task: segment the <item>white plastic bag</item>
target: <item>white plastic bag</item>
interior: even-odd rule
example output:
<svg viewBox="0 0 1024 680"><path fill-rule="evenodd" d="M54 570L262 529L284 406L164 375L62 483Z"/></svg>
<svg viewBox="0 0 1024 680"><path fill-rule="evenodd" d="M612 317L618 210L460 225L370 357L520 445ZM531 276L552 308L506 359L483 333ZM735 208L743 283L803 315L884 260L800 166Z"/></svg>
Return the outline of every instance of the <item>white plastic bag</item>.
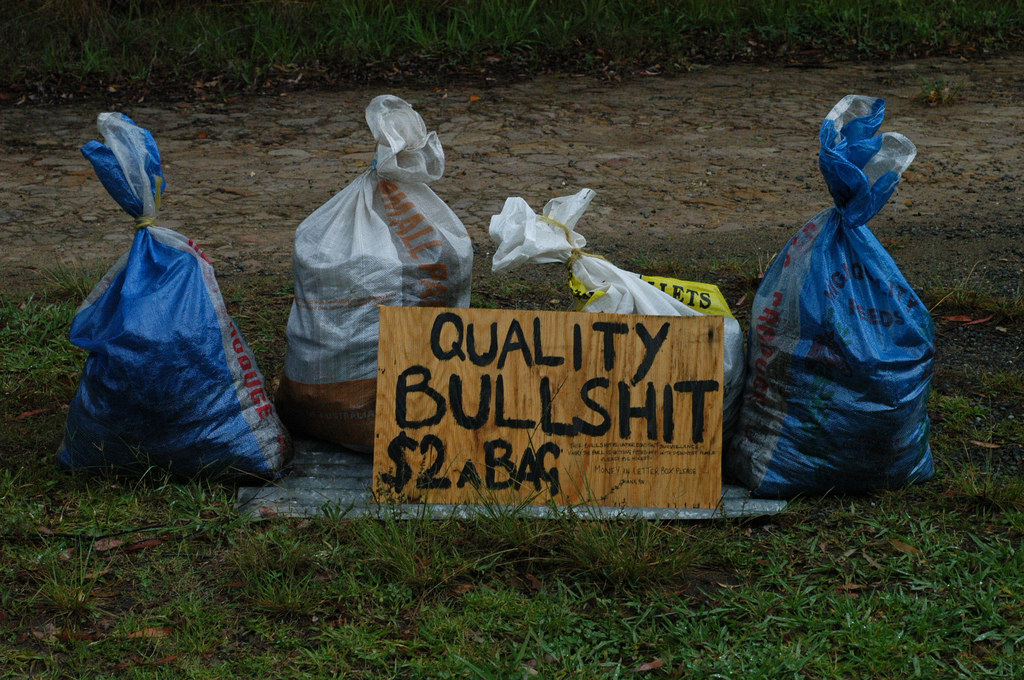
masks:
<svg viewBox="0 0 1024 680"><path fill-rule="evenodd" d="M582 309L592 312L680 316L702 315L713 310L724 317L724 368L725 388L723 398L724 434L726 439L737 414L744 376L743 338L738 322L732 317L724 303L708 306L708 311L701 311L672 296L636 274L619 268L605 259L581 252L587 240L573 229L594 196L594 190L584 189L574 195L549 200L541 215L536 215L523 198L508 197L501 213L491 217L489 233L497 248L493 258L492 270L496 273L508 272L526 263L570 262L571 273L590 298ZM706 284L695 284L703 289L718 289Z"/></svg>
<svg viewBox="0 0 1024 680"><path fill-rule="evenodd" d="M415 306L469 306L473 247L462 222L426 184L443 176L445 159L437 134L428 132L422 118L404 100L387 94L373 98L366 111L366 120L378 144L373 167L304 220L296 230L293 260L295 296L288 324L285 372L276 400L282 417L294 431L359 449L372 449L374 418L379 317L378 305Z"/></svg>

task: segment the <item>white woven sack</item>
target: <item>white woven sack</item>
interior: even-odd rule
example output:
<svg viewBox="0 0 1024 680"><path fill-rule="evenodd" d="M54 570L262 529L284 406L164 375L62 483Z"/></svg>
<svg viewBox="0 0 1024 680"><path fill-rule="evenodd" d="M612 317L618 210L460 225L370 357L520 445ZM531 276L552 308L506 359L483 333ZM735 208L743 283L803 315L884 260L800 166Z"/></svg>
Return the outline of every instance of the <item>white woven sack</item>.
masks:
<svg viewBox="0 0 1024 680"><path fill-rule="evenodd" d="M549 200L541 215L536 215L523 198L508 197L501 213L491 217L489 234L497 246L491 269L496 273L506 272L528 263L572 262L571 271L589 291L600 292L583 308L589 312L601 312L650 315L690 316L703 314L639 278L637 274L621 269L605 259L580 252L587 240L573 229L594 196L594 190L584 189L574 195ZM724 316L724 373L723 416L726 439L738 413L744 377L743 337L738 322L730 316Z"/></svg>
<svg viewBox="0 0 1024 680"><path fill-rule="evenodd" d="M365 117L378 145L373 167L304 220L296 230L293 263L296 293L287 328L288 345L284 379L277 398L282 415L297 431L358 448L372 447L373 417L379 322L378 305L468 307L470 298L472 246L463 223L425 183L439 179L444 171L444 154L435 131L428 134L423 120L406 101L386 94L371 100Z"/></svg>

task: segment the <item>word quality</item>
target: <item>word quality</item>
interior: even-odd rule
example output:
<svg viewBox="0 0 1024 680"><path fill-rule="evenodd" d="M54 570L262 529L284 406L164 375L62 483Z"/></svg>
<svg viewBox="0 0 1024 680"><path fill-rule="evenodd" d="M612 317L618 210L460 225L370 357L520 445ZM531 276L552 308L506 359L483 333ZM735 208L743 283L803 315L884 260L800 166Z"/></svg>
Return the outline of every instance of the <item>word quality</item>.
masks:
<svg viewBox="0 0 1024 680"><path fill-rule="evenodd" d="M471 490L505 490L548 497L583 497L585 488L602 493L645 484L637 475L696 476L704 470L692 461L712 451L721 454L722 320L711 317L690 318L493 310L382 308L381 352L379 360L375 477L390 494L433 492L448 500ZM634 454L634 442L645 442L648 452L643 458ZM402 327L385 331L390 322Z"/></svg>

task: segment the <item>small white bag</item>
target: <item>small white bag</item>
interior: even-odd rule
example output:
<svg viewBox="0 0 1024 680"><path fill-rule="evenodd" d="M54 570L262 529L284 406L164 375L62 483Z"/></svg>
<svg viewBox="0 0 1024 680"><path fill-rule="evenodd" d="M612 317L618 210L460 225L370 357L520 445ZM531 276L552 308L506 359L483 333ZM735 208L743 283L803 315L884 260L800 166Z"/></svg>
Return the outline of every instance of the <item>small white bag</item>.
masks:
<svg viewBox="0 0 1024 680"><path fill-rule="evenodd" d="M374 98L366 109L366 120L378 144L373 167L304 220L296 230L293 260L295 297L288 323L285 371L276 399L282 418L297 432L363 450L372 449L374 421L379 314L378 305L467 307L470 301L472 245L463 223L425 183L442 177L445 158L436 132L427 133L423 119L404 100L387 94Z"/></svg>
<svg viewBox="0 0 1024 680"><path fill-rule="evenodd" d="M489 233L497 248L493 258L492 270L496 273L509 271L527 263L570 262L571 275L578 281L573 283L584 290L589 298L583 309L592 312L679 316L701 315L709 312L699 310L670 295L636 274L619 268L605 259L581 252L587 240L573 229L594 196L594 190L584 189L574 195L549 200L541 215L536 215L523 198L508 197L501 213L491 217ZM744 377L743 337L738 322L730 314L724 301L708 307L724 317L724 372L725 386L723 400L724 432L726 441L737 415ZM704 289L718 289L706 284L692 284Z"/></svg>

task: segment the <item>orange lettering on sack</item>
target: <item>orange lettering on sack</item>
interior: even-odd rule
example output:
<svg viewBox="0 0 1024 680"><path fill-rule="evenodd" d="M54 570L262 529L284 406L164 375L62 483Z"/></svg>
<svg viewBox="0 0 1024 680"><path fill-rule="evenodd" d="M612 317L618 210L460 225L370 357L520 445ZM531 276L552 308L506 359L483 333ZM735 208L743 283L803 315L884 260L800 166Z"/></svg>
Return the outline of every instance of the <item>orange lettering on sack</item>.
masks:
<svg viewBox="0 0 1024 680"><path fill-rule="evenodd" d="M448 286L441 282L447 282L448 276L448 269L446 264L440 263L418 265L420 271L426 274L427 278L420 278L419 282L423 285L424 289L418 296L425 301L423 306L442 306L447 299L449 294ZM433 304L426 302L428 298L434 298L435 302Z"/></svg>
<svg viewBox="0 0 1024 680"><path fill-rule="evenodd" d="M401 237L402 243L409 249L413 248L412 247L411 243L422 236L426 236L434 232L432 227L428 226L412 234L408 234Z"/></svg>
<svg viewBox="0 0 1024 680"><path fill-rule="evenodd" d="M441 245L441 240L434 240L419 244L409 249L410 255L415 259L419 259L418 253L426 249Z"/></svg>
<svg viewBox="0 0 1024 680"><path fill-rule="evenodd" d="M389 210L393 210L399 206L402 202L406 200L407 196L401 192L385 195L386 207Z"/></svg>
<svg viewBox="0 0 1024 680"><path fill-rule="evenodd" d="M435 263L433 264L425 264L419 265L419 269L425 273L431 278L438 281L445 281L448 277L447 265L443 263Z"/></svg>
<svg viewBox="0 0 1024 680"><path fill-rule="evenodd" d="M415 228L426 218L421 214L417 213L408 218L392 222L397 234L402 235L406 234Z"/></svg>
<svg viewBox="0 0 1024 680"><path fill-rule="evenodd" d="M392 202L387 207L386 215L395 227L395 218L410 211L415 210L415 205L411 202L407 202L399 204Z"/></svg>
<svg viewBox="0 0 1024 680"><path fill-rule="evenodd" d="M405 193L398 190L398 185L386 180L380 180L378 186L384 204L386 217L391 227L412 259L419 260L423 251L442 246L442 240L431 237L436 235L435 230L407 197ZM421 305L426 306L441 304L446 300L449 290L445 283L448 278L448 269L444 263L424 263L418 267L426 276L418 280L423 288L417 295L422 301Z"/></svg>
<svg viewBox="0 0 1024 680"><path fill-rule="evenodd" d="M406 195L402 192L399 191L397 185L387 180L381 180L378 185L381 193L384 200L391 203L392 205L396 205L406 199Z"/></svg>
<svg viewBox="0 0 1024 680"><path fill-rule="evenodd" d="M421 299L425 299L444 296L448 291L448 287L436 281L429 279L420 279L420 283L424 284L424 290L418 294Z"/></svg>

